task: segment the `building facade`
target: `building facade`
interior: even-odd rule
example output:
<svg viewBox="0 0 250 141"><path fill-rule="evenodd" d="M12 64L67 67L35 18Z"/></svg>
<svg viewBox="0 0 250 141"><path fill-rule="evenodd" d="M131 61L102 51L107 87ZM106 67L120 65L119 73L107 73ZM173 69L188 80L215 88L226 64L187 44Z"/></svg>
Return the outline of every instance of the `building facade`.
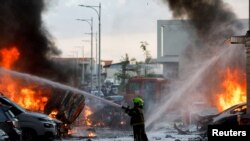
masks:
<svg viewBox="0 0 250 141"><path fill-rule="evenodd" d="M184 64L185 64L185 59L181 56L183 56L182 53L187 50L190 45L194 44L197 40L197 36L195 32L195 30L193 26L191 26L190 21L184 20L158 20L157 23L157 62L163 65L163 76L166 78L171 79L175 79L181 77ZM240 20L241 24L242 22L243 27L242 31L243 31L242 35L244 35L247 30L248 24L248 20Z"/></svg>

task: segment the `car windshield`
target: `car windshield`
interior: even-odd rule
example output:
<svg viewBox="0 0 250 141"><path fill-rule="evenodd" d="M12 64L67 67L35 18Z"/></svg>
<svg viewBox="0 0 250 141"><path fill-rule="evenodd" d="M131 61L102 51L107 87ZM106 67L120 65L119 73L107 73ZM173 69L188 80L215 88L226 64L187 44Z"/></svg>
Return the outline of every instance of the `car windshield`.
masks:
<svg viewBox="0 0 250 141"><path fill-rule="evenodd" d="M0 97L0 102L6 105L11 106L10 110L12 111L14 115L18 115L27 111L20 106L15 103L4 97L2 97L1 99Z"/></svg>
<svg viewBox="0 0 250 141"><path fill-rule="evenodd" d="M7 120L7 119L6 115L5 115L3 110L1 108L0 111L0 122L3 122Z"/></svg>

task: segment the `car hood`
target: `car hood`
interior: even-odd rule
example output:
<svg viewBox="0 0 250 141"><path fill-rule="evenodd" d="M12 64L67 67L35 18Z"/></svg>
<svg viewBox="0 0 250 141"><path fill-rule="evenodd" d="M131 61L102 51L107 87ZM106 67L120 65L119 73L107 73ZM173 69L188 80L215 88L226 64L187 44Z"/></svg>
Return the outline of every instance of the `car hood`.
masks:
<svg viewBox="0 0 250 141"><path fill-rule="evenodd" d="M24 116L27 117L40 118L42 118L48 120L52 120L49 116L41 113L32 112L28 112L27 110L27 112L20 114L20 117Z"/></svg>

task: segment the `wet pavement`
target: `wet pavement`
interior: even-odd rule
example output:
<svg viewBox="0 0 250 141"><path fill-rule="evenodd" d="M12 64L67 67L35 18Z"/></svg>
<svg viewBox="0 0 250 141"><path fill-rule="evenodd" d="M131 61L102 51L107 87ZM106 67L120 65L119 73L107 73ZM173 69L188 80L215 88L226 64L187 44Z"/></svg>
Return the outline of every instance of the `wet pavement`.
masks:
<svg viewBox="0 0 250 141"><path fill-rule="evenodd" d="M88 138L86 135L86 131L84 131L84 127L82 130L78 130L78 133L73 137L61 139L61 141L133 141L132 129L130 130L121 130L115 129L117 130L106 128L95 129L96 131L96 137L92 138ZM147 135L149 139L149 141L193 141L200 140L199 136L195 134L192 133L184 135L180 135L175 129L171 128L161 128L163 129L159 129L156 131L147 131Z"/></svg>

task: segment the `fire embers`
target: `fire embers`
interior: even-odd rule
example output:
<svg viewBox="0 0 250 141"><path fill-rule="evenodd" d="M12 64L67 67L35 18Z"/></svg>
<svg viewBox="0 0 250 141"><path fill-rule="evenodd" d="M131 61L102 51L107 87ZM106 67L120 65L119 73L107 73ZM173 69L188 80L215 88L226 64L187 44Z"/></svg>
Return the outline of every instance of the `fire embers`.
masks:
<svg viewBox="0 0 250 141"><path fill-rule="evenodd" d="M88 117L94 112L92 112L90 107L89 106L85 106L83 113L83 121L86 126L92 126L92 122L90 118Z"/></svg>
<svg viewBox="0 0 250 141"><path fill-rule="evenodd" d="M99 117L97 120L94 115L96 115L96 113L100 113L100 111L98 111L94 110L94 108L90 106L87 106L85 105L84 109L80 115L79 116L76 122L77 123L79 123L78 126L91 127L102 127L106 126L106 125L102 117Z"/></svg>
<svg viewBox="0 0 250 141"><path fill-rule="evenodd" d="M87 130L88 138L95 138L96 136L96 132L94 128L88 128Z"/></svg>
<svg viewBox="0 0 250 141"><path fill-rule="evenodd" d="M75 122L75 126L71 131L70 129L70 134L76 136L80 136L86 138L88 138L90 140L91 138L95 138L97 136L96 133L95 129L94 129L97 125L92 120L90 117L93 113L94 112L92 108L90 106L86 106L86 104L83 110L79 116L76 120Z"/></svg>

